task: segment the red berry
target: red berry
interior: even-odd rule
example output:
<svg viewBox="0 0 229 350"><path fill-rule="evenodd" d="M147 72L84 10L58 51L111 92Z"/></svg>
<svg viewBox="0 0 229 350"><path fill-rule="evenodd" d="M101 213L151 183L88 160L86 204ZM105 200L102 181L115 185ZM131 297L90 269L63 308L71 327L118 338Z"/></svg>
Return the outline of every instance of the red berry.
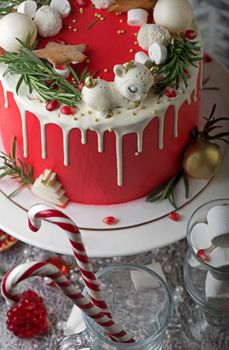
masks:
<svg viewBox="0 0 229 350"><path fill-rule="evenodd" d="M61 38L57 38L56 40L55 38L55 42L63 45L66 45L66 41L65 40Z"/></svg>
<svg viewBox="0 0 229 350"><path fill-rule="evenodd" d="M5 242L4 241L0 241L0 249L4 247L5 246Z"/></svg>
<svg viewBox="0 0 229 350"><path fill-rule="evenodd" d="M186 30L185 33L185 38L190 39L188 40L192 40L195 39L197 35L196 31L192 30Z"/></svg>
<svg viewBox="0 0 229 350"><path fill-rule="evenodd" d="M171 212L169 215L169 219L173 220L174 221L179 221L180 219L181 218L179 213L175 212Z"/></svg>
<svg viewBox="0 0 229 350"><path fill-rule="evenodd" d="M58 64L53 67L57 70L66 70L67 69L67 65L65 64Z"/></svg>
<svg viewBox="0 0 229 350"><path fill-rule="evenodd" d="M46 105L46 110L50 111L54 111L59 108L59 104L60 105L58 101L56 100L53 100L49 101Z"/></svg>
<svg viewBox="0 0 229 350"><path fill-rule="evenodd" d="M208 63L212 62L213 59L212 58L209 54L205 54L203 57L203 59L204 63Z"/></svg>
<svg viewBox="0 0 229 350"><path fill-rule="evenodd" d="M72 115L76 114L76 110L75 108L71 106L66 105L62 107L61 108L60 112L65 115Z"/></svg>
<svg viewBox="0 0 229 350"><path fill-rule="evenodd" d="M199 251L198 249L197 255L200 259L204 261L208 261L209 259L204 249L200 249Z"/></svg>
<svg viewBox="0 0 229 350"><path fill-rule="evenodd" d="M116 220L118 219L112 216L108 216L104 218L103 221L104 223L108 225L112 225L116 224L118 220Z"/></svg>
<svg viewBox="0 0 229 350"><path fill-rule="evenodd" d="M48 323L46 318L47 312L45 308L43 303L43 299L34 292L30 290L23 293L22 294L18 303L7 312L7 328L11 331L17 336L21 338L29 338L36 335L46 333L48 329Z"/></svg>
<svg viewBox="0 0 229 350"><path fill-rule="evenodd" d="M169 87L166 87L165 91L165 95L169 98L175 98L177 95L175 90L168 86Z"/></svg>
<svg viewBox="0 0 229 350"><path fill-rule="evenodd" d="M17 240L12 236L8 235L7 238L7 239L9 242L13 242Z"/></svg>

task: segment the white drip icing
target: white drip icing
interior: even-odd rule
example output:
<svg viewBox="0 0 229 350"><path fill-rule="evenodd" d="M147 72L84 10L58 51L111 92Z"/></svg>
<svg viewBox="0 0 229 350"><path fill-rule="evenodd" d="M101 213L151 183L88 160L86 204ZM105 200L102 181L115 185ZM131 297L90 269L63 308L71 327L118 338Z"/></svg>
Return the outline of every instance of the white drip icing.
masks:
<svg viewBox="0 0 229 350"><path fill-rule="evenodd" d="M63 128L62 127L63 141L63 147L64 161L64 165L67 166L69 165L69 134L70 130L66 130Z"/></svg>
<svg viewBox="0 0 229 350"><path fill-rule="evenodd" d="M164 127L165 113L162 113L159 118L159 149L163 149L164 145Z"/></svg>
<svg viewBox="0 0 229 350"><path fill-rule="evenodd" d="M85 129L81 129L81 142L82 144L86 144L87 142L87 134Z"/></svg>
<svg viewBox="0 0 229 350"><path fill-rule="evenodd" d="M200 67L199 71L200 79L199 77L200 80L199 85L200 83L200 88L202 91L203 87L203 60L201 60L199 66ZM203 55L203 52L202 53Z"/></svg>
<svg viewBox="0 0 229 350"><path fill-rule="evenodd" d="M8 99L8 92L3 85L4 102L4 107L6 110L9 106Z"/></svg>
<svg viewBox="0 0 229 350"><path fill-rule="evenodd" d="M41 122L41 121L40 119L40 123L41 137L41 147L42 159L46 159L47 155L46 148L46 124Z"/></svg>
<svg viewBox="0 0 229 350"><path fill-rule="evenodd" d="M27 132L26 115L26 111L23 105L19 103L17 104L19 109L22 122L22 127L23 145L23 155L26 159L28 156L28 143Z"/></svg>
<svg viewBox="0 0 229 350"><path fill-rule="evenodd" d="M96 131L98 140L98 152L101 153L103 152L103 138L104 134L102 131L102 133L98 131Z"/></svg>
<svg viewBox="0 0 229 350"><path fill-rule="evenodd" d="M116 151L117 169L117 184L118 186L122 186L123 182L123 156L122 151L123 153L123 146L122 148L123 142L123 135L121 135L116 131L115 130L116 138Z"/></svg>
<svg viewBox="0 0 229 350"><path fill-rule="evenodd" d="M137 150L140 154L142 151L143 135L143 131L145 130L140 130L142 131L138 131L137 134Z"/></svg>

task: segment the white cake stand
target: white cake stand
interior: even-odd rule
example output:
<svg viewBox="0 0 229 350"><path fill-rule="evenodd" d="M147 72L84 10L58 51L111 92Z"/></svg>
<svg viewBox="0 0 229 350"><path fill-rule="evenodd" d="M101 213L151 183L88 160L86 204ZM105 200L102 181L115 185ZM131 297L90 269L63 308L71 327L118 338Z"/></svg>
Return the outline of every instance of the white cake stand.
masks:
<svg viewBox="0 0 229 350"><path fill-rule="evenodd" d="M137 254L158 247L164 246L183 238L186 232L186 223L192 212L203 203L215 198L222 198L229 197L229 151L227 151L219 173L211 182L194 180L190 181L190 199L185 198L183 186L179 184L177 188L177 200L181 217L179 222L171 221L167 216L173 209L167 201L155 204L147 203L143 199L119 205L99 206L91 206L75 204L70 204L64 210L76 223L81 229L83 239L87 248L88 255L94 257L105 257ZM66 235L61 229L47 221L43 222L42 227L39 232L35 234L30 231L27 224L27 210L34 204L42 201L36 197L27 189L24 189L11 199L7 196L15 189L16 183L8 179L3 179L0 183L0 228L22 241L40 248L63 254L71 254L71 248ZM213 104L217 103L216 116L229 116L229 100L227 94L229 83L229 72L217 62L212 62L205 65L205 77L210 77L207 86L220 88L220 90L203 90L201 96L201 115L209 115ZM103 218L111 215L118 218L118 223L114 226L106 226L103 222ZM1 143L0 149L3 149Z"/></svg>

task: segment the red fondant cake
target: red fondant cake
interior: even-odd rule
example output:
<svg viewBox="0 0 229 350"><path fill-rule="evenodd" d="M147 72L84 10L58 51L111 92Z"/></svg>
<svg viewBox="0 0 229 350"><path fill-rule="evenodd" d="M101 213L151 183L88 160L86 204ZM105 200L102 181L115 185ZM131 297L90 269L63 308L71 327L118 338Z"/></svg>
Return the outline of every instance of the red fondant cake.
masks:
<svg viewBox="0 0 229 350"><path fill-rule="evenodd" d="M48 168L58 175L59 190L61 185L70 201L88 204L108 204L121 203L143 197L176 174L181 169L182 157L189 138L189 132L198 123L199 107L199 68L185 63L181 76L187 75L182 81L175 81L175 87L170 84L163 90L157 91L160 81L168 77L168 73L157 74L170 58L168 53L166 62L157 64L149 58L143 68L142 58L148 53L140 47L136 37L140 27L127 25L127 13L111 12L94 8L90 2L83 8L78 5L76 1L71 1L71 14L63 20L63 27L58 34L50 38L38 38L39 48L44 48L49 41L70 45L86 44L85 63L71 63L71 70L85 72L86 67L92 76L86 79L81 102L77 102L74 108L62 109L69 103L61 101L47 110L47 101L52 99L47 95L47 99L34 90L30 91L24 80L18 91L16 87L21 73L2 76L7 67L7 62L0 62L1 80L0 99L1 103L0 120L1 135L6 152L10 153L14 138L16 138L17 154L23 163L31 165L35 180ZM80 94L84 81L77 81L75 75L71 74L67 79ZM162 43L156 42L157 46L153 55L159 47L159 59L163 56ZM137 52L142 52L140 61L130 64L131 61L137 60ZM55 66L56 72L65 68L68 72L68 66ZM141 96L130 98L127 94L137 94L136 88ZM194 21L187 28L197 31ZM139 86L133 85L125 86L136 81L139 80ZM136 105L128 106L129 101ZM6 56L7 49L1 54ZM170 41L177 37L172 35ZM149 24L153 20L149 16ZM47 74L47 90L49 77ZM190 41L181 36L182 40ZM112 70L116 65L115 74Z"/></svg>

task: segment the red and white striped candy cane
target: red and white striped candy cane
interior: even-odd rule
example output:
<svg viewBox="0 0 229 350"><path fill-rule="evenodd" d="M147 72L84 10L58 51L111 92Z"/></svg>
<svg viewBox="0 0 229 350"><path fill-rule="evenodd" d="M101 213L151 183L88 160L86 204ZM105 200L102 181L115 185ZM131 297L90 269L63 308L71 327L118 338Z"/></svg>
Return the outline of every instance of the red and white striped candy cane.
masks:
<svg viewBox="0 0 229 350"><path fill-rule="evenodd" d="M127 343L133 343L134 339L127 335L125 331L105 314L100 308L96 306L87 298L81 293L80 289L74 286L56 266L46 262L31 262L19 265L15 268L9 271L4 277L1 284L1 292L8 305L12 306L20 300L20 296L17 292L16 287L22 281L33 276L49 277L58 285L66 297L70 298L76 306L77 306L100 326L102 326L105 332L115 338L118 342Z"/></svg>
<svg viewBox="0 0 229 350"><path fill-rule="evenodd" d="M38 231L41 226L41 219L47 219L65 231L70 241L72 249L85 284L92 303L100 308L111 318L111 315L108 309L101 292L99 283L94 274L93 269L86 252L79 229L73 221L65 214L59 210L45 204L36 204L30 208L28 212L29 226L31 230L35 232Z"/></svg>

